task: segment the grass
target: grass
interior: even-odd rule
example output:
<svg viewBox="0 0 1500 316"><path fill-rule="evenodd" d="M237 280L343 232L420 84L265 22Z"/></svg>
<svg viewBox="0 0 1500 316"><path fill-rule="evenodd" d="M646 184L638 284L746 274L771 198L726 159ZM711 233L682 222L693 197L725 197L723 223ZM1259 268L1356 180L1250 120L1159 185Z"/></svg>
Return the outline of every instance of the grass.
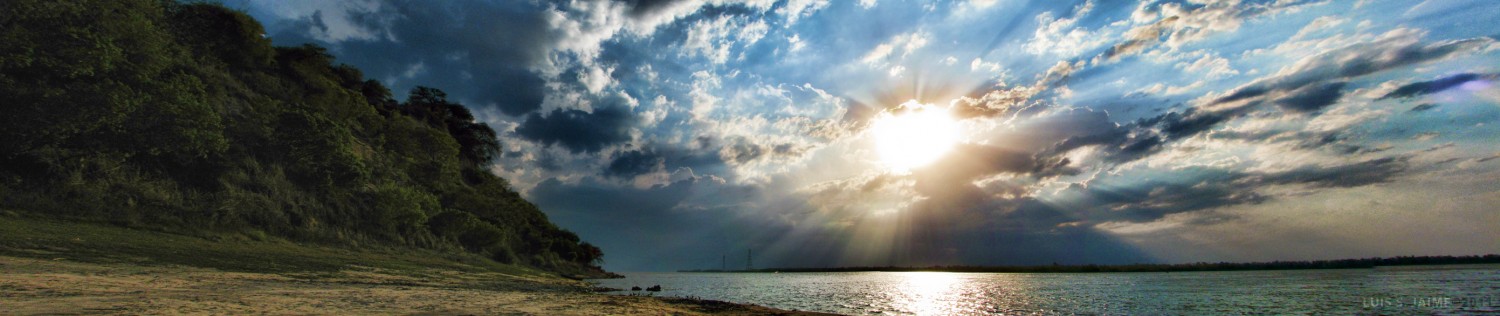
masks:
<svg viewBox="0 0 1500 316"><path fill-rule="evenodd" d="M227 271L277 273L302 272L332 272L355 267L367 267L398 271L417 272L433 269L478 272L493 272L522 276L551 276L546 272L526 267L503 264L470 254L441 252L418 249L352 249L315 245L299 244L272 238L257 240L250 238L208 238L121 227L104 224L21 217L12 212L0 212L0 255L56 260L68 260L93 263L125 263L141 265L176 265L211 268Z"/></svg>

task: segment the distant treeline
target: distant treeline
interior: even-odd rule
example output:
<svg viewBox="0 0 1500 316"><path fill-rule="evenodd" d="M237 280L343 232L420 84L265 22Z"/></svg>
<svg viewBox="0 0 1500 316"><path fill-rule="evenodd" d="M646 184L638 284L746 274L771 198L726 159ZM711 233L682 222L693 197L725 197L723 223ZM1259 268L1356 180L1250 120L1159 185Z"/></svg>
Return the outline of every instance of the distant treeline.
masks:
<svg viewBox="0 0 1500 316"><path fill-rule="evenodd" d="M1480 256L1407 256L1384 258L1372 258L1302 261L1282 261L1241 263L1223 262L1212 263L1206 262L1171 264L1090 265L999 266L940 266L918 267L848 267L826 268L774 268L747 270L684 270L679 272L910 272L923 271L946 272L998 272L1031 273L1129 272L1174 272L1197 271L1277 270L1373 268L1379 266L1398 266L1500 263L1500 255L1491 254Z"/></svg>
<svg viewBox="0 0 1500 316"><path fill-rule="evenodd" d="M415 247L476 253L496 260L567 273L600 272L601 250L549 222L545 215L489 170L501 146L494 131L438 89L420 87L400 102L378 81L366 79L360 70L337 62L323 47L273 47L261 25L247 14L217 5L160 0L106 0L92 1L0 0L0 213L112 224L216 237L268 238L363 247Z"/></svg>

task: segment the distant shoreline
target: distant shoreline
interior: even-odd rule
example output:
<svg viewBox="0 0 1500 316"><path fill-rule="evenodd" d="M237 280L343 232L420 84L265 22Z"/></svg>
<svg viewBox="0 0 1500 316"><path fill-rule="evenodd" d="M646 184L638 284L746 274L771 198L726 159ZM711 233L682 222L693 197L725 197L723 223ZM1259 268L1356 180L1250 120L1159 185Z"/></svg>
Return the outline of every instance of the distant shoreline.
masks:
<svg viewBox="0 0 1500 316"><path fill-rule="evenodd" d="M1500 254L1466 256L1409 256L1327 260L1251 262L1238 263L1224 262L1211 263L1207 262L1168 264L1090 265L993 266L942 266L908 267L889 266L879 267L785 268L772 268L741 270L702 269L694 270L679 270L676 272L695 273L718 272L763 273L785 272L789 273L810 272L973 272L996 273L1083 273L1106 272L1174 272L1219 271L1292 270L1331 269L1365 269L1386 266L1409 266L1475 264L1500 264Z"/></svg>

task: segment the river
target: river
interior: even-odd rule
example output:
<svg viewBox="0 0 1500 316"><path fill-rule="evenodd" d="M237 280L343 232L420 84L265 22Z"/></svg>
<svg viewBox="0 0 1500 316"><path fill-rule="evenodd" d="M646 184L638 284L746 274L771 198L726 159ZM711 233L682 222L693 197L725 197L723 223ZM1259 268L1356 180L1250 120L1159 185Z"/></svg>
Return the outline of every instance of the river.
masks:
<svg viewBox="0 0 1500 316"><path fill-rule="evenodd" d="M1463 314L1500 312L1500 265L1456 265L1442 266L1386 267L1361 269L1195 272L1087 273L966 273L928 272L739 273L624 273L624 279L595 280L601 286L626 289L613 294L644 295L649 292L627 290L633 286L662 285L663 291L651 295L702 298L796 310L865 315L1110 314L1159 315L1244 314Z"/></svg>

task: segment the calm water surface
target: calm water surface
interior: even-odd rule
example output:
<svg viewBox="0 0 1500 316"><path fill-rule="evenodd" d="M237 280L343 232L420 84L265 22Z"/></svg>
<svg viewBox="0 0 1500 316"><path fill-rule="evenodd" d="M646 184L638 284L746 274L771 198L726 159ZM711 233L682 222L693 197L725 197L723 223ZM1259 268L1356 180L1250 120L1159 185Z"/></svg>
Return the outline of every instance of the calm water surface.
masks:
<svg viewBox="0 0 1500 316"><path fill-rule="evenodd" d="M1500 265L1440 266L1328 270L1138 273L962 273L928 272L761 273L625 273L625 279L595 280L601 286L620 288L662 286L659 296L696 297L789 309L847 314L916 315L987 314L1131 314L1135 315L1264 314L1451 314L1500 313Z"/></svg>

